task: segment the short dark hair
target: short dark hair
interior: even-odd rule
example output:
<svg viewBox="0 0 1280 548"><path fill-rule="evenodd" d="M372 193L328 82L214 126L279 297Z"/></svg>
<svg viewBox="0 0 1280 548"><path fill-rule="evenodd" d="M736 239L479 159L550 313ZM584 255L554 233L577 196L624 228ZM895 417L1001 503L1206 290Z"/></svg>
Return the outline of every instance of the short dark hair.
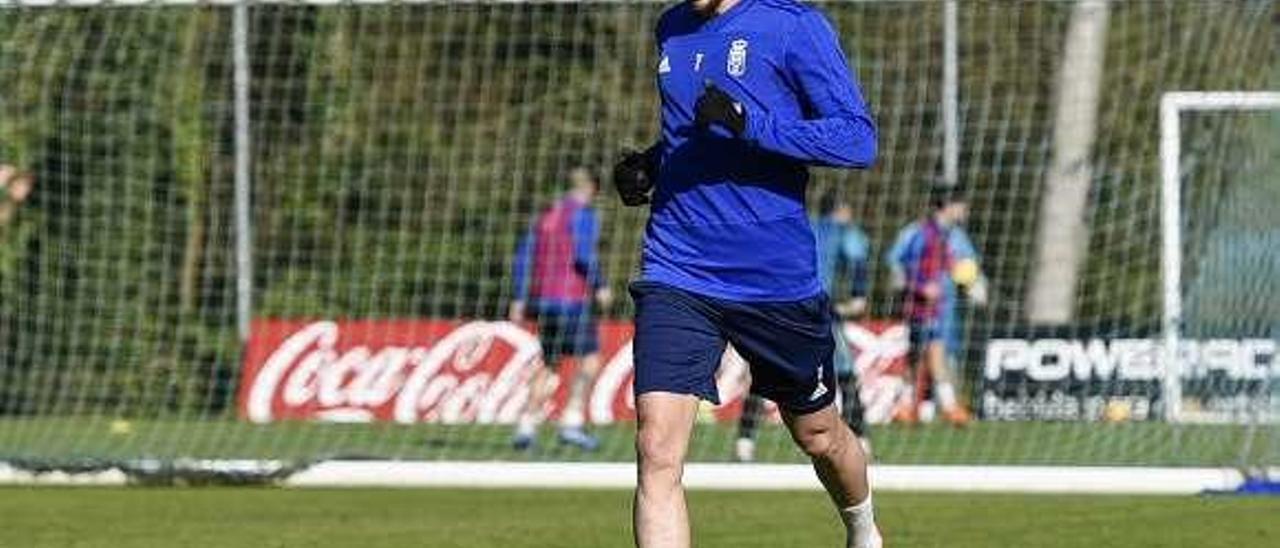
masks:
<svg viewBox="0 0 1280 548"><path fill-rule="evenodd" d="M939 182L933 184L930 189L930 204L933 209L941 209L949 205L968 201L966 190L958 184L950 184Z"/></svg>
<svg viewBox="0 0 1280 548"><path fill-rule="evenodd" d="M818 202L818 211L821 216L827 216L832 214L840 207L844 204L835 191L827 191L820 196Z"/></svg>

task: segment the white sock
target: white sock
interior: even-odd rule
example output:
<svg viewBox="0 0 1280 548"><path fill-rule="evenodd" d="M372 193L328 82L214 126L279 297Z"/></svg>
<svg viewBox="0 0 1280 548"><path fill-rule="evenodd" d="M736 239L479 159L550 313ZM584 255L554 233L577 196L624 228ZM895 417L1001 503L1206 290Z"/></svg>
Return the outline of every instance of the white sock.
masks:
<svg viewBox="0 0 1280 548"><path fill-rule="evenodd" d="M589 375L579 372L575 376L572 382L569 398L565 409L561 416L560 426L567 429L580 428L585 425L585 403L587 388L591 380Z"/></svg>
<svg viewBox="0 0 1280 548"><path fill-rule="evenodd" d="M520 416L517 425L516 434L519 436L527 436L531 437L535 435L539 421L534 413L525 413Z"/></svg>
<svg viewBox="0 0 1280 548"><path fill-rule="evenodd" d="M735 458L740 462L754 462L755 444L753 439L744 437L739 437L735 443Z"/></svg>
<svg viewBox="0 0 1280 548"><path fill-rule="evenodd" d="M841 516L847 530L847 548L880 548L882 542L875 522L871 495L869 493L867 498L859 504L841 510Z"/></svg>
<svg viewBox="0 0 1280 548"><path fill-rule="evenodd" d="M948 382L936 382L934 388L935 394L937 402L944 411L948 411L953 409L957 406L957 401L954 387L952 383Z"/></svg>

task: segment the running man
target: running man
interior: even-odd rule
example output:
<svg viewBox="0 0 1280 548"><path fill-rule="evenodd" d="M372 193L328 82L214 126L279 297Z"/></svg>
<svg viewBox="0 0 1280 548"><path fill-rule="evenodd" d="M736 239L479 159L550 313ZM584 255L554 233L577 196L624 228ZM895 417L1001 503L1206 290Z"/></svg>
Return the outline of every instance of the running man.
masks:
<svg viewBox="0 0 1280 548"><path fill-rule="evenodd" d="M578 368L571 385L568 403L561 416L558 441L590 451L598 449L598 439L585 430L585 401L588 389L601 369L597 324L591 301L606 309L612 301L612 295L605 282L598 259L599 221L592 203L599 190L599 179L587 168L576 168L570 174L571 189L564 197L538 215L527 234L522 238L514 261L515 299L510 306L509 320L519 323L530 317L536 321L543 353L543 364L532 377L529 401L516 427L512 445L518 450L528 450L535 444L538 425L542 422L546 404L554 391L555 370L565 356L577 359Z"/></svg>
<svg viewBox="0 0 1280 548"><path fill-rule="evenodd" d="M634 347L638 476L634 515L635 544L642 548L687 548L691 540L681 472L700 399L718 403L714 375L728 342L750 363L754 392L777 403L793 438L809 457L844 522L848 547L869 548L883 544L875 524L863 450L836 408L831 306L820 281L814 235L804 207L809 165L867 169L876 161L876 129L833 28L819 9L793 0L687 0L665 12L657 25L658 63L656 72L661 101L661 138L648 151L627 153L615 169L615 182L625 205L653 204L644 240L642 275L630 288L637 307Z"/></svg>

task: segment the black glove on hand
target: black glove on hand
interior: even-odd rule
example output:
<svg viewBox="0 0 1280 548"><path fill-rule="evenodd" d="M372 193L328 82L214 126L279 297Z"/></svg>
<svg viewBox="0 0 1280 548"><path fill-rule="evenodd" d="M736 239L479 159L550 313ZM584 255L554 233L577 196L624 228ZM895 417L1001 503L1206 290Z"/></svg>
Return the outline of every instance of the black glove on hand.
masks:
<svg viewBox="0 0 1280 548"><path fill-rule="evenodd" d="M625 150L620 161L615 165L613 173L614 184L624 205L631 207L641 206L650 203L650 196L656 180L656 163L653 151L640 152L632 150Z"/></svg>
<svg viewBox="0 0 1280 548"><path fill-rule="evenodd" d="M713 124L718 124L728 130L736 137L741 138L745 132L747 125L747 117L744 107L712 82L708 81L705 86L704 92L697 102L695 107L696 117L696 123L700 128L707 129Z"/></svg>

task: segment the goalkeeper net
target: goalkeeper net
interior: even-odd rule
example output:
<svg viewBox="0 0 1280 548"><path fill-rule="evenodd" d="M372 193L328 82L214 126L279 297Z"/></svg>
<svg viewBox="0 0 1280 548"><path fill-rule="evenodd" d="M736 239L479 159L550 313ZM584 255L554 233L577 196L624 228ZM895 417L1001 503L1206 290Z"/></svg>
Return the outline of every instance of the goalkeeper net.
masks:
<svg viewBox="0 0 1280 548"><path fill-rule="evenodd" d="M0 208L0 459L49 463L183 459L631 460L630 300L603 311L604 370L587 403L602 448L590 454L548 443L530 454L512 452L508 442L538 343L526 330L502 322L513 295L513 254L532 217L567 188L567 172L579 165L604 170L622 147L654 138L657 58L650 29L664 6L656 2L251 3L240 35L233 7L165 2L89 6L0 0L0 163L31 176L29 197L9 175ZM1276 358L1280 229L1280 129L1275 112L1189 115L1183 133L1184 302L1182 391L1186 421L1167 421L1161 340L1159 99L1171 90L1263 90L1280 85L1275 2L1190 0L957 2L954 36L946 33L946 2L873 0L823 3L841 35L881 129L880 165L868 172L817 171L810 196L830 191L850 203L872 246L871 318L848 328L873 415L899 395L906 343L889 304L893 291L883 257L901 228L925 214L929 188L952 154L973 209L966 228L990 292L985 304L960 298L952 359L978 421L969 428L871 426L881 463L1195 466L1280 465ZM646 212L624 209L608 194L600 200L602 265L616 294L635 276ZM718 380L727 405L702 412L690 459L730 460L746 377L731 354ZM802 460L772 416L766 416L755 458L778 463ZM946 132L947 89L956 91L956 134ZM951 45L958 79L943 78ZM237 209L237 191L249 192L250 210ZM250 177L236 178L237 159L248 162Z"/></svg>
<svg viewBox="0 0 1280 548"><path fill-rule="evenodd" d="M1179 268L1178 290L1172 310L1181 334L1193 342L1181 351L1189 354L1183 364L1200 369L1184 372L1189 381L1177 384L1181 389L1201 392L1202 397L1181 398L1191 408L1175 410L1178 418L1218 422L1276 422L1279 402L1274 396L1280 387L1264 369L1263 354L1271 355L1280 327L1280 301L1271 289L1280 265L1266 250L1274 248L1278 232L1269 209L1278 192L1276 150L1280 120L1280 92L1226 97L1209 94L1172 94L1165 102L1166 113L1177 117L1177 138L1169 137L1170 127L1161 130L1167 140L1178 144L1178 151L1163 151L1179 164L1176 172L1167 172L1165 184L1179 188L1166 199L1181 198L1181 264L1166 263L1165 269ZM1236 159L1222 168L1209 167L1218 142L1237 142Z"/></svg>

